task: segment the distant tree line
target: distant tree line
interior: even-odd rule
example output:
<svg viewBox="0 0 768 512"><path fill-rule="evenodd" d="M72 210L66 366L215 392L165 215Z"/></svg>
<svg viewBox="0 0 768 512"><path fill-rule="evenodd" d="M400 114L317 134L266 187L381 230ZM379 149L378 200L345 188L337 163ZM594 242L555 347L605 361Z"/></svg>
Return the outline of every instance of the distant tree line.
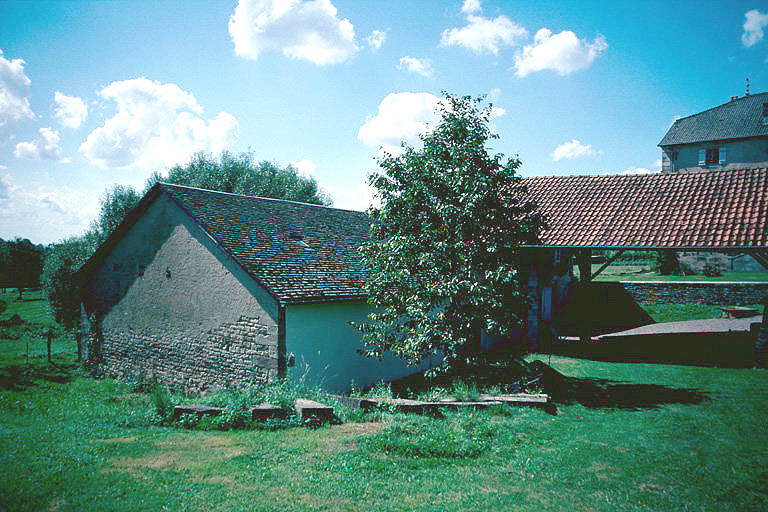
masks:
<svg viewBox="0 0 768 512"><path fill-rule="evenodd" d="M234 154L226 151L217 156L205 153L197 153L186 164L173 166L165 176L156 172L148 179L142 193L129 186L115 185L107 190L101 198L99 214L87 232L82 235L72 237L55 244L49 250L42 267L42 284L52 308L57 322L69 329L74 329L79 322L79 292L75 278L76 272L95 251L111 234L151 187L161 182L233 193L282 199L316 204L331 205L331 199L322 192L314 178L301 175L296 168L290 165L283 167L271 162L257 160L252 152Z"/></svg>

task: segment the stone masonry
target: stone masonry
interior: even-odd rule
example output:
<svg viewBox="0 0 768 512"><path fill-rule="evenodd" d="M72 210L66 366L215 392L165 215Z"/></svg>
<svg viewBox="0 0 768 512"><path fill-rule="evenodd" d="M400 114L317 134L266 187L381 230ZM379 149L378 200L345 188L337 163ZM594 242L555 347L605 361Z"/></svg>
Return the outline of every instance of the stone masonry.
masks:
<svg viewBox="0 0 768 512"><path fill-rule="evenodd" d="M262 324L259 319L241 317L237 323L226 324L194 338L190 337L190 333L175 330L169 325L157 330L103 332L101 336L89 336L89 351L98 373L111 377L126 379L153 379L188 393L198 394L228 386L238 386L254 382L264 382L277 378L278 356L276 326Z"/></svg>
<svg viewBox="0 0 768 512"><path fill-rule="evenodd" d="M638 303L663 304L690 304L695 303L722 306L739 306L763 303L768 295L768 282L686 282L682 281L676 282L637 282L625 281L621 283Z"/></svg>

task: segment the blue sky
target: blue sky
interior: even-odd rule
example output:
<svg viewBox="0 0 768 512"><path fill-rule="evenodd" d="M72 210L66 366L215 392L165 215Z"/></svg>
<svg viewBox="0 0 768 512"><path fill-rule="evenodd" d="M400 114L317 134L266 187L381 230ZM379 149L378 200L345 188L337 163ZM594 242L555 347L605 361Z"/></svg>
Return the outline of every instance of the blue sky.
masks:
<svg viewBox="0 0 768 512"><path fill-rule="evenodd" d="M768 6L753 2L465 1L428 2L320 0L236 0L224 2L164 1L142 2L0 2L0 238L20 235L38 242L52 242L84 231L98 210L98 197L114 182L141 187L149 173L186 160L192 151L252 150L258 158L296 166L315 177L341 207L364 209L370 196L365 184L379 147L414 138L430 119L435 99L443 90L462 95L487 94L497 108L493 123L500 136L492 149L522 158L522 175L619 173L632 169L656 171L660 152L656 145L674 119L726 102L731 94L743 95L745 77L750 77L752 92L767 91Z"/></svg>

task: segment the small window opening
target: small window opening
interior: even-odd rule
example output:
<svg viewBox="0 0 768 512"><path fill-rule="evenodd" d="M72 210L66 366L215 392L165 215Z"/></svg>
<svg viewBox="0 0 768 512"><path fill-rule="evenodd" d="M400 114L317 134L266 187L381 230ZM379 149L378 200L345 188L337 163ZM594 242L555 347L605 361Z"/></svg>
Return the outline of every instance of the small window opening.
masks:
<svg viewBox="0 0 768 512"><path fill-rule="evenodd" d="M719 163L719 148L712 148L706 150L706 158L705 162L707 165Z"/></svg>

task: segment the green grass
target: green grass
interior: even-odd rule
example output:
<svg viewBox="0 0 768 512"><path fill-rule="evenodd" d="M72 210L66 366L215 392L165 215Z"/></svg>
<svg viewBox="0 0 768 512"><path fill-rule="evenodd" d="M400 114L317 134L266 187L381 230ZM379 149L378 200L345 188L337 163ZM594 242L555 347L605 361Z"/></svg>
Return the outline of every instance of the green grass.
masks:
<svg viewBox="0 0 768 512"><path fill-rule="evenodd" d="M31 352L29 365L25 364L25 340L0 340L0 369L26 372L25 380L0 382L0 510L117 510L262 510L266 511L365 510L481 510L710 511L767 509L768 453L768 371L633 364L617 364L553 357L551 366L570 377L568 386L557 394L559 414L553 417L540 410L507 408L449 413L443 418L386 414L375 420L309 429L205 431L155 426L146 411L152 411L152 397L111 380L94 380L73 366L74 342L63 337L54 344L57 371L46 365L44 349Z"/></svg>
<svg viewBox="0 0 768 512"><path fill-rule="evenodd" d="M724 272L722 276L708 277L701 274L691 275L661 275L656 272L652 271L653 264L619 264L611 264L596 277L594 281L694 281L717 282L729 281L738 282L768 282L768 272ZM595 263L592 267L593 274L602 266ZM575 267L575 275L579 276L578 271Z"/></svg>
<svg viewBox="0 0 768 512"><path fill-rule="evenodd" d="M720 318L723 312L719 306L715 306L703 304L647 304L645 303L640 306L652 317L655 322L668 322L715 318ZM762 314L764 306L760 304L747 306L758 309L759 313Z"/></svg>

